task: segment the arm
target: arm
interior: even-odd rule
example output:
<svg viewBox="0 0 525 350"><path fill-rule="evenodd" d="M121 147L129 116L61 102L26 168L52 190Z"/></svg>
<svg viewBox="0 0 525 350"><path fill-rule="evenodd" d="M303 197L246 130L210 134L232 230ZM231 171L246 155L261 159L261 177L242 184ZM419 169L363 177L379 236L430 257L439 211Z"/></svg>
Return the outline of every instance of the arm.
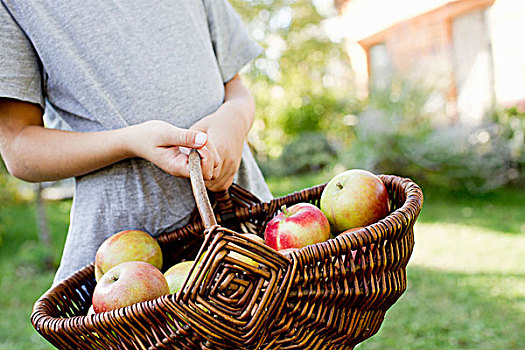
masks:
<svg viewBox="0 0 525 350"><path fill-rule="evenodd" d="M237 75L225 85L225 100L218 110L212 114L207 116L192 126L191 129L201 131L208 134L208 143L206 147L218 158L218 166L214 169L212 178L206 182L207 187L213 191L218 191L227 189L232 184L233 179L239 168L245 140L252 125L255 114L255 103L253 97L248 89L242 82L239 76Z"/></svg>
<svg viewBox="0 0 525 350"><path fill-rule="evenodd" d="M159 121L151 121L141 124L120 129L97 132L71 132L44 128L42 119L43 113L39 107L30 103L7 99L0 99L0 152L10 173L23 180L34 182L56 180L85 174L130 157L141 157L150 161L174 176L188 177L187 155L181 153L178 146L200 148L199 152L203 160L202 166L205 179L211 179L214 163L214 158L210 151L203 147L207 141L206 135L202 135L200 144L196 138L199 133L195 131L180 129L170 124Z"/></svg>

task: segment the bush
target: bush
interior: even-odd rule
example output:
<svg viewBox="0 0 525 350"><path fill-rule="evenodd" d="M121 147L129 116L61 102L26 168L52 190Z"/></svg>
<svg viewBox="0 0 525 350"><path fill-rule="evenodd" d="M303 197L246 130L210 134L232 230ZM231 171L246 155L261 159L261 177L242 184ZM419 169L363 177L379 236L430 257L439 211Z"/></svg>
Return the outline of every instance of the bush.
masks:
<svg viewBox="0 0 525 350"><path fill-rule="evenodd" d="M271 144L279 144L279 152L264 152L265 158L260 152L257 159L265 176L285 176L316 172L335 162L338 148L349 146L352 136L352 130L345 124L350 114L358 113L362 106L352 98L337 98L330 91L325 91L319 95L305 94L300 100L290 104L280 110L277 117L273 123L267 123L268 128L261 135L260 140L264 140L264 148L269 149ZM273 128L278 129L278 133L272 133Z"/></svg>
<svg viewBox="0 0 525 350"><path fill-rule="evenodd" d="M359 105L351 99L339 99L329 92L326 91L319 95L309 94L302 96L299 107L289 106L282 111L278 119L278 123L286 136L294 138L305 133L321 132L331 134L339 133L344 125L344 115L349 113L350 109L354 114L358 111Z"/></svg>
<svg viewBox="0 0 525 350"><path fill-rule="evenodd" d="M497 113L499 120L475 127L459 124L452 126L436 126L433 122L437 116L424 112L424 95L417 93L405 93L402 98L386 101L381 97L378 102L373 99L368 109L360 115L355 130L355 140L350 148L340 157L345 166L364 168L378 173L395 174L412 178L417 183L476 193L482 193L500 187L517 179L523 164L523 122L519 128L516 121L505 125L500 121L506 118L510 120L512 113L507 111L502 115ZM509 131L510 124L515 128ZM515 117L522 121L523 117Z"/></svg>
<svg viewBox="0 0 525 350"><path fill-rule="evenodd" d="M520 110L516 107L513 107L497 111L493 115L493 122L497 124L498 128L497 132L500 135L501 139L506 141L507 143L510 154L510 161L517 170L516 178L523 182L525 177L524 168L525 170L525 110Z"/></svg>
<svg viewBox="0 0 525 350"><path fill-rule="evenodd" d="M276 159L259 160L259 163L265 176L285 176L294 175L317 172L323 169L334 162L336 158L336 152L325 134L320 132L304 132L296 137L290 142L284 146L282 154Z"/></svg>

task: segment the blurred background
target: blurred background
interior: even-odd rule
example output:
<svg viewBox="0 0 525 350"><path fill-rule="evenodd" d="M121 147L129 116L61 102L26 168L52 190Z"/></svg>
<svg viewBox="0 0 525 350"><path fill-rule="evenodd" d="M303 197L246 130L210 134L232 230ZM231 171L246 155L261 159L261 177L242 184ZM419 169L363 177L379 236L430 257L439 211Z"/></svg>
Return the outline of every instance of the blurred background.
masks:
<svg viewBox="0 0 525 350"><path fill-rule="evenodd" d="M415 227L416 246L408 269L408 289L401 299L389 310L380 332L357 347L363 349L525 349L525 306L525 47L520 39L525 31L525 1L517 0L231 0L253 38L266 50L243 71L243 76L257 101L257 117L248 139L275 197L325 182L344 169L361 168L380 173L409 177L423 188L426 203ZM26 184L9 176L0 161L0 349L51 349L50 345L33 330L29 318L34 301L49 288L61 254L67 230L73 185L72 180L40 184Z"/></svg>

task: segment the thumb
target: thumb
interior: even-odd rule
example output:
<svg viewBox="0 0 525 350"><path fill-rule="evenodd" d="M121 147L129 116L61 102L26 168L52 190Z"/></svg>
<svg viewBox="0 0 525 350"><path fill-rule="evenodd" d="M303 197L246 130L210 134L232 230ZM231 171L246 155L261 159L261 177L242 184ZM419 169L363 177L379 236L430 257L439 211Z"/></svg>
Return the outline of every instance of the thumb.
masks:
<svg viewBox="0 0 525 350"><path fill-rule="evenodd" d="M207 142L207 134L193 130L182 129L178 129L174 132L170 132L169 138L169 142L174 146L184 146L190 148L200 148L204 146Z"/></svg>

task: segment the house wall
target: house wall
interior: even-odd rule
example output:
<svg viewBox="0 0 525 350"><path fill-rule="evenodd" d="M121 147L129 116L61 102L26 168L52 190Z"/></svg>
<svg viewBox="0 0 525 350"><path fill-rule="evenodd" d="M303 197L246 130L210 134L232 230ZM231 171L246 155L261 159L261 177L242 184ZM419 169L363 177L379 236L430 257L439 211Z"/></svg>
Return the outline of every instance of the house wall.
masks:
<svg viewBox="0 0 525 350"><path fill-rule="evenodd" d="M486 15L486 10L475 10L454 18L452 25L452 35L454 75L457 93L457 110L460 121L470 125L477 125L482 123L494 105L494 77L490 37Z"/></svg>
<svg viewBox="0 0 525 350"><path fill-rule="evenodd" d="M434 88L449 122L460 120L476 123L481 122L483 117L493 105L495 94L498 102L521 99L525 97L525 45L520 45L520 39L508 40L525 32L525 0L449 0L433 9L415 16L410 16L378 32L374 32L362 37L347 47L354 47L358 43L366 53L368 82L385 81L373 76L374 70L389 75L389 70L382 67L372 67L377 62L384 62L371 57L378 53L384 56L385 48L389 56L392 74L399 77L411 79ZM359 50L348 50L352 62L363 61L351 53ZM366 74L360 73L363 82ZM354 13L355 18L359 18L359 13ZM384 47L375 49L376 45Z"/></svg>
<svg viewBox="0 0 525 350"><path fill-rule="evenodd" d="M496 98L499 103L505 105L511 105L517 102L522 104L525 100L525 46L523 37L525 33L525 0L497 0L489 10L487 15L490 31L490 36L492 44L492 52L494 68L494 89Z"/></svg>
<svg viewBox="0 0 525 350"><path fill-rule="evenodd" d="M391 57L393 66L396 72L399 76L420 81L424 84L430 85L449 94L454 92L448 92L451 87L450 77L452 73L452 66L450 61L451 39L449 23L442 20L424 16L418 18L401 24L397 26L385 36L384 42Z"/></svg>
<svg viewBox="0 0 525 350"><path fill-rule="evenodd" d="M454 77L454 67L452 58L452 33L450 20L440 11L435 11L402 22L377 35L365 39L360 42L365 48L368 54L368 59L370 82L378 80L374 75L374 51L376 46L384 45L390 57L394 77L411 80L426 87L435 89L432 98L433 112L442 115L444 122L453 122L457 119L456 106L456 87Z"/></svg>

